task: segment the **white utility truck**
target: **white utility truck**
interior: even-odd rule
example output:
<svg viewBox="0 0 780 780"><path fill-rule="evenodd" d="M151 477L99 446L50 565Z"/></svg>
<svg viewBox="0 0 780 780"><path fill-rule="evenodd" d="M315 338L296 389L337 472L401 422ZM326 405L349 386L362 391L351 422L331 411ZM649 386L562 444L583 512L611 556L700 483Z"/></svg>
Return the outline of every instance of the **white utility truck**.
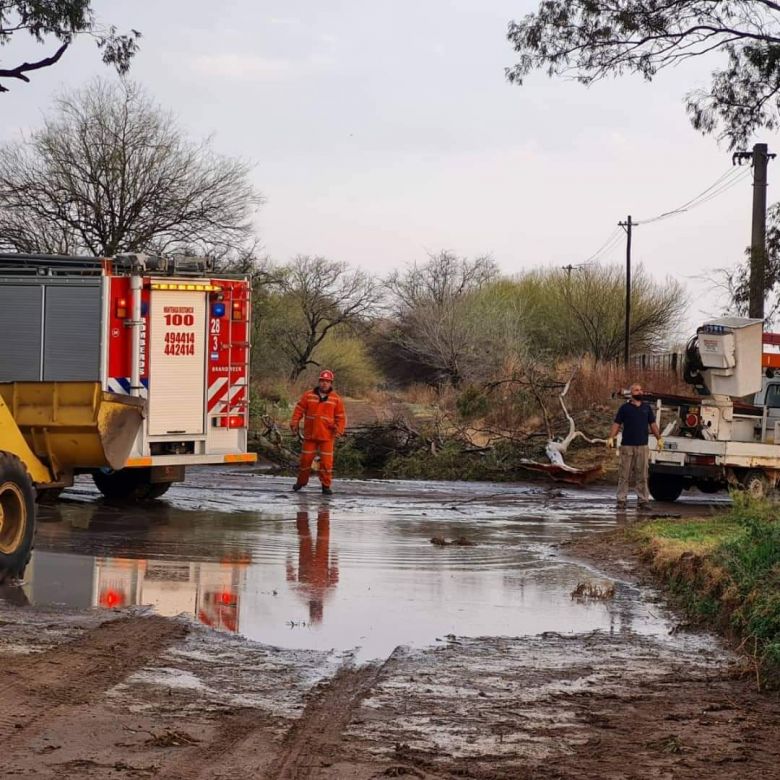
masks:
<svg viewBox="0 0 780 780"><path fill-rule="evenodd" d="M646 398L657 403L656 415L665 443L663 449L658 449L656 440L651 437L649 489L655 500L675 501L685 489L695 487L704 492L711 493L730 488L742 489L757 497L764 497L780 480L780 374L775 378L775 368L780 367L780 354L764 353L764 344L779 344L780 338L773 334L763 334L763 320L731 317L723 317L703 324L687 345L684 374L686 381L696 388L697 397L650 395Z"/></svg>

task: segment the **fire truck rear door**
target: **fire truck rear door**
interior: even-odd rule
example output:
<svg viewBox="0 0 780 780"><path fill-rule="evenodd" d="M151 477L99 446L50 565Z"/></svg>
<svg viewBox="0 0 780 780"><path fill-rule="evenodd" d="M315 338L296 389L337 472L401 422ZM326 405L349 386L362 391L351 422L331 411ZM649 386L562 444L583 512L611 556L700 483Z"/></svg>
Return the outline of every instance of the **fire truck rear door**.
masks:
<svg viewBox="0 0 780 780"><path fill-rule="evenodd" d="M204 434L204 406L206 319L206 293L153 290L151 295L149 319L149 412L148 429L149 435L184 434Z"/></svg>

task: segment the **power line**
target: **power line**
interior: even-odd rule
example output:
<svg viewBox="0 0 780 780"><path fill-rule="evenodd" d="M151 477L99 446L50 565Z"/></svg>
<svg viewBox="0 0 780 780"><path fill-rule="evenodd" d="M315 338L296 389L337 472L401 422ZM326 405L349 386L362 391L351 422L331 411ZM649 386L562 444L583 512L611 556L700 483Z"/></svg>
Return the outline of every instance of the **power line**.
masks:
<svg viewBox="0 0 780 780"><path fill-rule="evenodd" d="M582 261L581 265L586 265L592 263L602 255L611 250L622 235L622 231L619 227L614 230L600 247L592 254L586 260Z"/></svg>
<svg viewBox="0 0 780 780"><path fill-rule="evenodd" d="M648 225L692 210L718 197L742 181L750 175L750 170L741 169L732 167L722 174L707 188L692 198L676 208L647 219L636 220L633 225Z"/></svg>

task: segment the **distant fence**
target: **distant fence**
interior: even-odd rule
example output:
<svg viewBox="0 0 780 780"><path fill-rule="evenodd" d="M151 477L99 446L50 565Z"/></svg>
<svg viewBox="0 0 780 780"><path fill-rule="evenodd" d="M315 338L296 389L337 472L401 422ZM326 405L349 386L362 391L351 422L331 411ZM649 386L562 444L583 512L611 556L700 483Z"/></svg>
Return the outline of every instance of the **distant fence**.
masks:
<svg viewBox="0 0 780 780"><path fill-rule="evenodd" d="M680 352L666 352L664 353L644 354L634 355L630 357L629 363L632 368L640 369L644 371L678 375L681 375L684 358L684 354Z"/></svg>

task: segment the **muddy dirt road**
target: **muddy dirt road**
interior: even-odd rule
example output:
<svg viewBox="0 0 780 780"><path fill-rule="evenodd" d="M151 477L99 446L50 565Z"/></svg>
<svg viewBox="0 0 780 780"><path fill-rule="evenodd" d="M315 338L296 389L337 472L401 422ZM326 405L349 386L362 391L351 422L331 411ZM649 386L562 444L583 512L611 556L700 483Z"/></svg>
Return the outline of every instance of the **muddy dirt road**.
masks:
<svg viewBox="0 0 780 780"><path fill-rule="evenodd" d="M638 585L628 573L611 579L596 562L579 562L560 544L616 525L609 491L481 484L340 482L341 493L325 501L316 492L291 496L288 481L229 468L199 470L156 505L134 511L105 504L86 481L67 493L62 504L43 508L36 553L23 587L0 591L1 777L312 778L444 777L505 778L780 778L780 707L776 699L756 694L735 660L713 637L680 632L654 592ZM580 581L616 590L613 600L573 600L570 593ZM718 510L719 503L703 497L664 510L696 514Z"/></svg>

